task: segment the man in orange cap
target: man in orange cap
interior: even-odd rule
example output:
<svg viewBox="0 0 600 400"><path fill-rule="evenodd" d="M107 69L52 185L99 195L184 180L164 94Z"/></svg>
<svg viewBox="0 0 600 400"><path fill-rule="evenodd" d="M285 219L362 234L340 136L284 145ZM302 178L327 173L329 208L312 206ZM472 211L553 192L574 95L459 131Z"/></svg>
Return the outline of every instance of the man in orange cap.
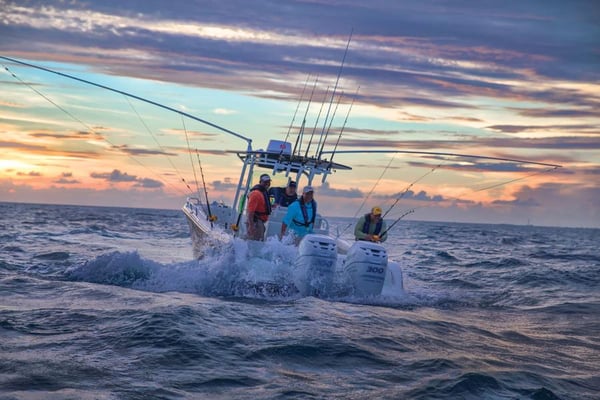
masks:
<svg viewBox="0 0 600 400"><path fill-rule="evenodd" d="M372 208L371 212L364 215L357 222L354 232L356 240L362 240L374 242L384 242L387 238L387 227L385 222L382 217L382 211L380 206L376 206Z"/></svg>

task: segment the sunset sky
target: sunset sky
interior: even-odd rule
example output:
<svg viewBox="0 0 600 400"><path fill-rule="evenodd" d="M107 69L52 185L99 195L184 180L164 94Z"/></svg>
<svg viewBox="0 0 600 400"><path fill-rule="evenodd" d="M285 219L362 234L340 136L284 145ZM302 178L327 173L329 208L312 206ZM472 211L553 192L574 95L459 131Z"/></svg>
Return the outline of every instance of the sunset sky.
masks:
<svg viewBox="0 0 600 400"><path fill-rule="evenodd" d="M335 216L354 216L377 204L386 210L400 198L389 216L391 220L414 208L406 219L600 228L600 6L597 1L382 1L378 0L234 1L14 1L0 0L0 55L47 68L139 96L195 116L251 139L254 149L266 148L269 139L296 141L305 114L306 121L300 149L307 149L311 132L316 132L316 141L325 124L330 127L324 148L332 151L339 137L338 150L401 150L455 153L525 160L563 166L557 169L532 164L390 153L336 154L334 161L354 167L352 171L337 171L325 183L315 182L320 212ZM209 199L231 203L241 164L237 156L222 150L246 150L246 141L210 126L128 97L0 58L0 201L165 208L180 208L186 197L203 185L197 159L201 160ZM351 39L332 107L330 99L350 35ZM283 184L286 178L278 173L274 184Z"/></svg>

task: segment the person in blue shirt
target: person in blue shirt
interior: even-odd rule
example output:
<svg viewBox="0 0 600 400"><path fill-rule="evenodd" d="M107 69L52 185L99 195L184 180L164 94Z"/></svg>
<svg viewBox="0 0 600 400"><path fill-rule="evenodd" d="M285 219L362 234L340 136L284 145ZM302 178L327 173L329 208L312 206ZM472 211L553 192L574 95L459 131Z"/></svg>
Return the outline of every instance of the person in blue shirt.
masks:
<svg viewBox="0 0 600 400"><path fill-rule="evenodd" d="M281 230L281 237L284 236L288 228L293 231L298 241L307 234L313 232L314 224L317 211L317 204L314 198L314 190L312 186L305 186L302 191L302 195L299 199L288 206L287 212L283 219Z"/></svg>

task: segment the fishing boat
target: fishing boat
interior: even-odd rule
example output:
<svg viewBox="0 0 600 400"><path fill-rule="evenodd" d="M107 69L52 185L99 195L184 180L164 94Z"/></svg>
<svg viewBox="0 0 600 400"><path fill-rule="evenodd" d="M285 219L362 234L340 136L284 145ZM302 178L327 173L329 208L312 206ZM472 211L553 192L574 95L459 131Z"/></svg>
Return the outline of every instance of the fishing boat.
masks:
<svg viewBox="0 0 600 400"><path fill-rule="evenodd" d="M382 244L364 241L351 242L331 233L327 218L317 213L312 231L300 240L297 247L297 254L293 263L293 282L298 292L304 296L330 293L335 284L344 284L349 294L359 296L400 295L404 292L402 270L398 262L389 260L387 250ZM201 258L214 247L225 245L237 237L244 238L246 234L244 203L251 186L255 169L269 170L271 175L282 174L306 185L312 185L314 178L320 175L323 183L334 171L351 171L351 167L322 158L301 156L293 153L291 143L278 140L270 140L266 150L252 150L250 141L248 150L236 152L242 164L241 172L231 205L214 202L209 205L207 197L204 202L198 197L189 197L182 208L190 227L195 256ZM272 238L279 239L283 219L287 211L287 207L274 207L266 225L264 240ZM253 246L260 246L261 242L254 242Z"/></svg>

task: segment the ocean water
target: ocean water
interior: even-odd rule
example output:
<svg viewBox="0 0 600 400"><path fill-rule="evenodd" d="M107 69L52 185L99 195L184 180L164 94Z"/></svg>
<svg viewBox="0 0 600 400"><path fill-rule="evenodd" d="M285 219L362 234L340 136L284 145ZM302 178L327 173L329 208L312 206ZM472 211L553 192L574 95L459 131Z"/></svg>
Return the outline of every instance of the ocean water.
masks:
<svg viewBox="0 0 600 400"><path fill-rule="evenodd" d="M187 225L180 211L0 203L0 399L537 399L600 399L600 230L498 225L459 224L403 221L396 226L386 244L391 257L403 265L406 293L382 298L360 298L334 294L320 298L274 293L247 284L268 270L285 281L290 250L276 241L267 245L274 261L264 263L250 257L240 242L227 249L217 249L205 261L193 261ZM333 219L331 225L344 228L350 220Z"/></svg>

